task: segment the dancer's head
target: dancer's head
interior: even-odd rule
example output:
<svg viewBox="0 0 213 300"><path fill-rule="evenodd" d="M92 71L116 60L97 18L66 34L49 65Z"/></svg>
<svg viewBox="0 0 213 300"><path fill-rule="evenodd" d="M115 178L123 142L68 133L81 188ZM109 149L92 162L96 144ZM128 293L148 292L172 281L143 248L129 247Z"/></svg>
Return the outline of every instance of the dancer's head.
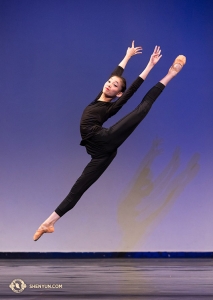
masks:
<svg viewBox="0 0 213 300"><path fill-rule="evenodd" d="M103 93L108 97L113 99L113 98L117 97L121 97L123 93L126 89L126 82L125 78L124 78L120 76L115 75L110 78L109 79L104 85L103 89Z"/></svg>

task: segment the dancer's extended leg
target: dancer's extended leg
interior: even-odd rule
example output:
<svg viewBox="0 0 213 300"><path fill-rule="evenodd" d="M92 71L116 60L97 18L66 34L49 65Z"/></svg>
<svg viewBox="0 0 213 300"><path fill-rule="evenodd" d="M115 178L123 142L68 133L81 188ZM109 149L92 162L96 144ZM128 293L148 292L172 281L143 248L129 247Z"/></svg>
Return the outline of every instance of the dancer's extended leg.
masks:
<svg viewBox="0 0 213 300"><path fill-rule="evenodd" d="M148 92L142 100L140 104L134 110L119 121L114 125L107 130L99 134L94 138L97 140L99 139L101 141L103 133L103 140L107 143L106 149L109 151L113 151L113 149L117 149L129 136L135 129L145 117L148 113L152 106L152 105L159 96L167 84L180 72L186 61L185 56L179 55L175 60L173 64L170 68L166 76L158 83L152 88Z"/></svg>
<svg viewBox="0 0 213 300"><path fill-rule="evenodd" d="M72 188L67 196L50 216L41 225L36 232L33 237L34 241L38 240L44 233L52 233L54 230L54 226L55 222L67 212L73 208L79 200L85 191L100 177L116 156L117 150L112 153L104 154L103 153L101 157L93 158L91 160L85 168L81 175L76 182Z"/></svg>
<svg viewBox="0 0 213 300"><path fill-rule="evenodd" d="M108 133L108 143L107 147L108 151L112 151L112 149L120 147L123 142L128 138L135 129L138 126L148 113L152 106L152 105L159 96L165 87L162 83L159 82L159 83L150 90L145 96L141 102L134 110L119 121L116 124L109 128Z"/></svg>

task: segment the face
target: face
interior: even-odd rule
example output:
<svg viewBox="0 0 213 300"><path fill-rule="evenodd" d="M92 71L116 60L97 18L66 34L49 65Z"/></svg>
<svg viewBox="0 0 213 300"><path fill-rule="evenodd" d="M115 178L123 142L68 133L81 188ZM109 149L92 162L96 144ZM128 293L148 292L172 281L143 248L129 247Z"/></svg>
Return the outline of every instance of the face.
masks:
<svg viewBox="0 0 213 300"><path fill-rule="evenodd" d="M120 78L115 76L113 76L105 83L103 88L103 92L107 97L112 98L116 97L120 97L122 94L121 89L122 91L122 82Z"/></svg>

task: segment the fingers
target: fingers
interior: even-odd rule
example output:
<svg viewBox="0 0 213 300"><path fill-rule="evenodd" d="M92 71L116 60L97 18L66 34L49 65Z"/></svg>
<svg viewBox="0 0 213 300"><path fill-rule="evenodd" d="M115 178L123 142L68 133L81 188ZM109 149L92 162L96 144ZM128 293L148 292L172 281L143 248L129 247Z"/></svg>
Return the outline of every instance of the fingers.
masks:
<svg viewBox="0 0 213 300"><path fill-rule="evenodd" d="M160 46L155 46L153 53L156 54L160 54L161 52Z"/></svg>
<svg viewBox="0 0 213 300"><path fill-rule="evenodd" d="M142 52L142 47L137 47L133 50L135 50L135 54L141 54Z"/></svg>
<svg viewBox="0 0 213 300"><path fill-rule="evenodd" d="M135 48L133 49L137 52L143 50L143 48L141 46L135 47L134 44L135 41L133 39L131 48ZM156 45L154 49L153 54L157 54L160 55L161 51L160 46L158 46Z"/></svg>
<svg viewBox="0 0 213 300"><path fill-rule="evenodd" d="M138 50L137 52L136 50L134 54L136 55L137 54L142 54L142 51Z"/></svg>
<svg viewBox="0 0 213 300"><path fill-rule="evenodd" d="M143 49L140 45L139 47L135 47L136 52L138 50L143 50Z"/></svg>
<svg viewBox="0 0 213 300"><path fill-rule="evenodd" d="M154 65L160 60L162 56L160 46L155 46L154 50L150 58L150 63Z"/></svg>
<svg viewBox="0 0 213 300"><path fill-rule="evenodd" d="M142 54L142 52L143 48L140 46L136 47L135 46L134 51L135 53L133 54Z"/></svg>
<svg viewBox="0 0 213 300"><path fill-rule="evenodd" d="M135 47L134 44L135 41L133 39L132 44L132 48L133 48L137 51L138 50L142 50L143 48L141 46Z"/></svg>

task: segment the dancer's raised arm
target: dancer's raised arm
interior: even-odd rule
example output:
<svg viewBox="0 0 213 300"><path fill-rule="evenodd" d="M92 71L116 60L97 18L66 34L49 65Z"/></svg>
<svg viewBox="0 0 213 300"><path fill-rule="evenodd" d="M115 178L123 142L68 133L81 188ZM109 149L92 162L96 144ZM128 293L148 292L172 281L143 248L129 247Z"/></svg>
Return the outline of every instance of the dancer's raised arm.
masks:
<svg viewBox="0 0 213 300"><path fill-rule="evenodd" d="M155 66L162 56L161 54L161 50L159 46L155 46L154 50L146 67L144 70L137 78L132 84L123 94L117 101L115 101L110 109L111 111L111 116L118 112L121 108L132 96L137 90L146 78L151 70Z"/></svg>
<svg viewBox="0 0 213 300"><path fill-rule="evenodd" d="M145 80L147 76L154 66L155 66L162 56L160 46L155 46L154 50L146 67L143 72L139 75L143 80Z"/></svg>
<svg viewBox="0 0 213 300"><path fill-rule="evenodd" d="M143 53L142 52L142 48L141 46L135 47L134 45L134 41L132 41L132 46L127 48L126 54L121 62L115 68L109 77L110 78L114 76L118 76L121 77L126 66L130 58L135 55ZM95 99L99 99L103 93L103 91L101 91L97 96Z"/></svg>
<svg viewBox="0 0 213 300"><path fill-rule="evenodd" d="M127 64L131 57L135 55L143 53L142 52L142 48L141 46L135 47L134 45L134 41L132 41L132 46L127 48L126 54L122 60L111 74L110 77L115 76L122 76L124 70Z"/></svg>
<svg viewBox="0 0 213 300"><path fill-rule="evenodd" d="M132 46L127 48L126 54L122 61L119 64L119 66L123 68L123 70L126 66L126 65L131 57L135 55L143 53L142 52L142 48L141 46L135 47L134 44L134 39L132 42Z"/></svg>

